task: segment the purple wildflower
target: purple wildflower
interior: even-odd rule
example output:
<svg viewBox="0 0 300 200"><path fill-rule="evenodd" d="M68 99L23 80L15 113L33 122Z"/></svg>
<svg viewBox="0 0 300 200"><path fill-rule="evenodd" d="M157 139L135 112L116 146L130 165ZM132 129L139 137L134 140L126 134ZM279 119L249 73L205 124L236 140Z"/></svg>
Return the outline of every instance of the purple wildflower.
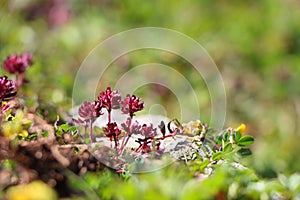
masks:
<svg viewBox="0 0 300 200"><path fill-rule="evenodd" d="M7 57L5 61L3 63L3 68L8 72L16 75L21 74L25 72L27 68L33 64L32 57L32 55L27 53L25 53L21 55L17 55L15 54Z"/></svg>
<svg viewBox="0 0 300 200"><path fill-rule="evenodd" d="M102 110L96 110L95 107L95 102L92 102L94 103L84 101L82 105L80 107L78 113L80 117L84 119L84 121L95 121L96 118L103 114L101 111Z"/></svg>
<svg viewBox="0 0 300 200"><path fill-rule="evenodd" d="M121 124L123 130L131 136L133 134L140 134L141 132L141 125L139 125L138 121L136 121L133 123L132 124L132 120L129 116L126 121L126 122Z"/></svg>
<svg viewBox="0 0 300 200"><path fill-rule="evenodd" d="M144 107L144 102L141 102L141 99L137 97L134 95L130 95L128 94L125 99L121 102L122 108L122 112L125 114L129 114L131 118L133 117L135 112L142 110Z"/></svg>
<svg viewBox="0 0 300 200"><path fill-rule="evenodd" d="M105 92L101 92L99 96L98 97L98 101L102 106L103 107L107 109L109 113L111 110L112 109L116 109L120 107L121 97L121 96L117 90L112 91L110 87L107 87L106 91Z"/></svg>
<svg viewBox="0 0 300 200"><path fill-rule="evenodd" d="M118 143L118 139L121 133L121 131L118 127L116 122L112 122L114 123L109 123L108 122L107 127L104 128L105 135L110 138L110 141L114 141L115 143L115 147L117 151Z"/></svg>
<svg viewBox="0 0 300 200"><path fill-rule="evenodd" d="M110 87L107 87L106 91L105 92L101 92L98 97L98 101L97 101L99 105L100 106L107 109L108 115L108 123L112 122L111 121L111 113L112 109L117 109L120 107L121 97L120 93L116 90L112 91Z"/></svg>
<svg viewBox="0 0 300 200"><path fill-rule="evenodd" d="M147 126L145 123L142 127L141 131L141 135L142 135L146 138L154 138L157 134L156 128L153 128L153 124L150 124L150 126Z"/></svg>
<svg viewBox="0 0 300 200"><path fill-rule="evenodd" d="M80 125L83 125L85 129L84 132L84 138L86 138L87 131L87 127L90 126L90 138L92 142L94 141L92 133L92 125L96 118L103 114L101 111L101 105L99 108L98 102L88 102L84 101L82 105L79 108L78 113L80 117L79 119L73 119L74 122Z"/></svg>
<svg viewBox="0 0 300 200"><path fill-rule="evenodd" d="M3 77L0 77L0 102L1 104L3 100L9 100L15 97L17 93L17 88L15 84L12 80L7 80L9 79L5 76L1 76Z"/></svg>

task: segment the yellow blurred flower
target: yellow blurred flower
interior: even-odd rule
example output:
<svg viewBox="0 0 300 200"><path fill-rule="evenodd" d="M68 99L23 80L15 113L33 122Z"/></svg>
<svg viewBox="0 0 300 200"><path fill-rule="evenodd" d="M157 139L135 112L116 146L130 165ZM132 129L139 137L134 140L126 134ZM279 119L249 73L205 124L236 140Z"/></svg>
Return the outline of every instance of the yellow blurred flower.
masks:
<svg viewBox="0 0 300 200"><path fill-rule="evenodd" d="M28 131L24 130L22 130L18 135L25 138L28 137L29 133L28 135Z"/></svg>
<svg viewBox="0 0 300 200"><path fill-rule="evenodd" d="M246 125L242 123L239 127L236 128L236 131L239 131L240 133L244 133L246 129Z"/></svg>
<svg viewBox="0 0 300 200"><path fill-rule="evenodd" d="M11 117L11 121L7 121L3 124L2 128L2 132L6 138L12 138L16 136L17 135L19 135L25 138L29 135L28 134L27 130L31 125L32 121L27 119L26 119L24 114L21 110L17 110L15 116L16 117L9 116Z"/></svg>
<svg viewBox="0 0 300 200"><path fill-rule="evenodd" d="M6 195L8 200L58 200L57 195L55 191L49 186L43 182L41 181L34 181L26 185L19 185L11 187L8 189Z"/></svg>

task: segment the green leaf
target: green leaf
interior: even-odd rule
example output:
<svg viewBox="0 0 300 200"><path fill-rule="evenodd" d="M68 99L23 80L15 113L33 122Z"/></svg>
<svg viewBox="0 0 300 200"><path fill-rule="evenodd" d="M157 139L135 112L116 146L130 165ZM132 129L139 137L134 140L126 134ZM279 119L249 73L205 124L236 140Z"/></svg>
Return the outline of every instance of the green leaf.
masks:
<svg viewBox="0 0 300 200"><path fill-rule="evenodd" d="M56 132L56 136L59 137L63 136L62 135L62 130L60 129L59 128Z"/></svg>
<svg viewBox="0 0 300 200"><path fill-rule="evenodd" d="M239 141L241 137L241 135L240 131L236 131L234 135L234 138L235 142Z"/></svg>
<svg viewBox="0 0 300 200"><path fill-rule="evenodd" d="M226 144L223 150L224 152L229 153L232 149L232 145L233 144L230 143Z"/></svg>
<svg viewBox="0 0 300 200"><path fill-rule="evenodd" d="M254 138L251 136L247 135L242 137L238 140L240 141L237 141L237 145L240 146L246 146L254 143Z"/></svg>
<svg viewBox="0 0 300 200"><path fill-rule="evenodd" d="M222 145L222 136L220 135L218 136L217 136L215 140L216 144L220 145L221 143Z"/></svg>
<svg viewBox="0 0 300 200"><path fill-rule="evenodd" d="M10 170L14 170L15 166L15 162L14 161L9 159L5 159L1 164L1 169L2 167Z"/></svg>
<svg viewBox="0 0 300 200"><path fill-rule="evenodd" d="M226 142L230 141L229 140L230 133L227 131L226 131L223 136L223 140Z"/></svg>
<svg viewBox="0 0 300 200"><path fill-rule="evenodd" d="M223 152L217 152L213 154L212 158L214 161L217 160L221 159L222 157Z"/></svg>
<svg viewBox="0 0 300 200"><path fill-rule="evenodd" d="M242 156L247 156L252 154L251 150L248 148L242 148L238 150L237 153Z"/></svg>
<svg viewBox="0 0 300 200"><path fill-rule="evenodd" d="M35 133L31 134L27 137L30 141L31 140L37 138L37 134Z"/></svg>
<svg viewBox="0 0 300 200"><path fill-rule="evenodd" d="M84 143L88 144L89 142L90 144L90 138L88 137L84 139Z"/></svg>
<svg viewBox="0 0 300 200"><path fill-rule="evenodd" d="M199 167L201 171L205 169L210 162L209 159L207 159L203 160L203 161L200 165Z"/></svg>
<svg viewBox="0 0 300 200"><path fill-rule="evenodd" d="M77 130L78 129L74 126L73 126L68 129L72 132L76 132Z"/></svg>
<svg viewBox="0 0 300 200"><path fill-rule="evenodd" d="M94 126L93 129L93 133L95 134L99 134L103 133L103 129L97 126Z"/></svg>
<svg viewBox="0 0 300 200"><path fill-rule="evenodd" d="M79 152L79 148L75 146L73 148L72 146L72 151L76 154Z"/></svg>
<svg viewBox="0 0 300 200"><path fill-rule="evenodd" d="M65 132L67 132L69 127L68 123L66 123L61 125L60 126L61 130Z"/></svg>
<svg viewBox="0 0 300 200"><path fill-rule="evenodd" d="M49 132L47 131L43 132L42 135L43 137L47 137L49 134Z"/></svg>

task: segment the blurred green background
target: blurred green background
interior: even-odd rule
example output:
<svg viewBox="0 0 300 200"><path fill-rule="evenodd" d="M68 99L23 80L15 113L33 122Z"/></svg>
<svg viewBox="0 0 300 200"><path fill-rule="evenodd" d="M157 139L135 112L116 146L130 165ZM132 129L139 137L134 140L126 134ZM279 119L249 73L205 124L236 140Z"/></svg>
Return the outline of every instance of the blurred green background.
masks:
<svg viewBox="0 0 300 200"><path fill-rule="evenodd" d="M282 172L288 174L299 171L300 167L299 153L300 149L299 141L300 95L300 2L296 0L224 1L193 0L181 1L172 0L166 1L153 0L149 1L141 1L129 0L122 1L106 0L95 1L89 0L85 1L77 0L70 1L54 0L15 0L7 1L0 2L0 56L1 62L9 55L15 53L32 52L35 63L33 67L29 69L26 76L30 82L27 87L26 94L38 102L64 106L66 110L70 108L73 83L77 70L83 60L93 48L102 41L112 35L132 28L149 26L170 28L188 35L197 41L205 48L217 65L224 81L227 97L227 105L226 126L237 126L241 123L247 124L247 132L256 138L256 144L252 147L254 155L244 162L249 162L262 177L273 177ZM184 60L176 56L156 51L147 50L126 55L117 60L106 72L101 89L113 84L126 70L138 65L151 62L157 62L172 66L181 72L191 83L194 88L203 90L203 94L197 94L200 102L202 120L206 121L210 119L210 98L204 83L195 78L193 68ZM159 86L149 85L141 88L136 92L147 102L163 104L169 112L173 111L175 116L178 114L178 104L173 94L167 89Z"/></svg>

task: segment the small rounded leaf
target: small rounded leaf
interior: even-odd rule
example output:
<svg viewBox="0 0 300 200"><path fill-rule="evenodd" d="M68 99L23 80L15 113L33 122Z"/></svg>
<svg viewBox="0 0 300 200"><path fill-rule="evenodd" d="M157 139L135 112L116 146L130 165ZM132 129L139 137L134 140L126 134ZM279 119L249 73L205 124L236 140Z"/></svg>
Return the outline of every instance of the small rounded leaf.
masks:
<svg viewBox="0 0 300 200"><path fill-rule="evenodd" d="M240 151L239 149L237 153L242 156L247 156L252 154L251 150L248 148L241 148Z"/></svg>
<svg viewBox="0 0 300 200"><path fill-rule="evenodd" d="M200 166L200 170L204 170L208 165L210 163L209 159L207 159L203 160L204 161L200 164L199 168Z"/></svg>
<svg viewBox="0 0 300 200"><path fill-rule="evenodd" d="M254 143L254 138L251 136L248 135L246 136L241 137L237 142L237 145L240 146L246 146Z"/></svg>
<svg viewBox="0 0 300 200"><path fill-rule="evenodd" d="M239 141L242 135L240 131L235 131L234 138L235 142Z"/></svg>
<svg viewBox="0 0 300 200"><path fill-rule="evenodd" d="M222 136L220 135L221 136L217 136L215 140L216 144L220 145L221 143L222 145Z"/></svg>
<svg viewBox="0 0 300 200"><path fill-rule="evenodd" d="M212 159L215 161L221 159L223 154L222 152L217 152L213 154Z"/></svg>
<svg viewBox="0 0 300 200"><path fill-rule="evenodd" d="M223 136L223 140L226 142L230 141L229 140L230 133L228 131L224 133Z"/></svg>
<svg viewBox="0 0 300 200"><path fill-rule="evenodd" d="M227 153L229 153L232 149L232 145L233 144L230 143L226 144L223 151Z"/></svg>

